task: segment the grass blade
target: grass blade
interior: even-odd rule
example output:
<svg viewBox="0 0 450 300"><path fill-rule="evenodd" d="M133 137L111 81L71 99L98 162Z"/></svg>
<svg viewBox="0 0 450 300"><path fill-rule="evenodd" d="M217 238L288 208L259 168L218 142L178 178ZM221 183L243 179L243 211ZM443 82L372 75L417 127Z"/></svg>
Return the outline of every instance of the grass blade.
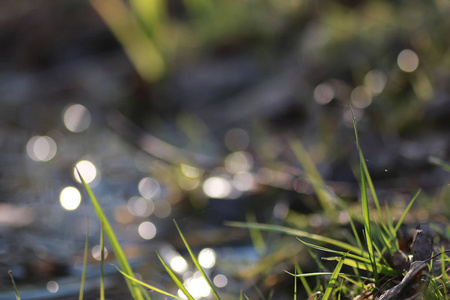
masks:
<svg viewBox="0 0 450 300"><path fill-rule="evenodd" d="M359 156L360 164L360 176L362 207L363 216L364 224L364 228L366 235L366 242L370 259L371 261L374 272L374 277L378 283L378 276L376 268L376 263L374 255L373 242L372 237L369 206L367 194L365 174L363 164L364 164L364 160L360 146L359 141L356 124L356 120L352 109L353 125L354 129L357 148Z"/></svg>
<svg viewBox="0 0 450 300"><path fill-rule="evenodd" d="M329 299L332 293L334 286L335 285L340 273L340 271L344 263L345 257L344 255L343 257L341 257L334 271L333 272L326 289L325 291L322 299L327 300Z"/></svg>
<svg viewBox="0 0 450 300"><path fill-rule="evenodd" d="M175 225L182 239L184 244L190 255L196 267L199 271L204 279L206 280L212 291L217 300L220 300L220 298L212 283L205 273L203 269L200 265L198 261L192 251L190 247L180 229L178 225L174 219L174 221Z"/></svg>
<svg viewBox="0 0 450 300"><path fill-rule="evenodd" d="M146 283L135 278L130 276L118 268L116 267L117 270L125 277L131 281L135 283L145 287L163 295L171 297L175 299L184 300L184 299L177 296L169 293L165 291Z"/></svg>
<svg viewBox="0 0 450 300"><path fill-rule="evenodd" d="M450 164L445 162L437 157L432 156L428 158L428 161L433 164L440 167L448 172L450 172Z"/></svg>
<svg viewBox="0 0 450 300"><path fill-rule="evenodd" d="M104 227L102 222L101 226L100 241L100 247L101 251L100 256L101 274L100 279L100 300L105 300L104 283L104 255L105 257L104 248Z"/></svg>
<svg viewBox="0 0 450 300"><path fill-rule="evenodd" d="M308 152L299 140L295 138L291 137L288 141L291 148L304 170L315 191L321 205L324 210L326 215L330 216L334 215L335 202L331 194L326 187L326 185L322 177L318 171L315 165Z"/></svg>
<svg viewBox="0 0 450 300"><path fill-rule="evenodd" d="M196 300L190 294L187 290L183 284L177 277L173 272L168 266L159 254L160 253L156 253L159 259L170 276L175 283L178 287L185 295L189 300Z"/></svg>
<svg viewBox="0 0 450 300"><path fill-rule="evenodd" d="M300 276L300 280L303 286L304 287L307 294L307 295L311 295L312 294L312 290L305 278L301 277ZM301 271L300 265L296 264L295 266L296 276L303 274L302 269ZM294 285L297 286L297 283Z"/></svg>
<svg viewBox="0 0 450 300"><path fill-rule="evenodd" d="M295 273L294 282L294 300L297 300L297 264L295 267L294 275ZM307 293L309 294L308 291ZM303 279L304 281L304 278ZM306 287L305 288L306 290Z"/></svg>
<svg viewBox="0 0 450 300"><path fill-rule="evenodd" d="M15 292L16 300L20 300L20 298L16 284L12 274L12 272L10 269L8 272L12 282L13 286Z"/></svg>
<svg viewBox="0 0 450 300"><path fill-rule="evenodd" d="M359 248L344 242L326 237L320 235L314 234L300 230L282 226L258 223L248 223L232 221L229 221L224 224L231 227L245 228L250 229L250 228L276 232L299 237L306 238L324 243L326 243L354 253L359 254L365 257L369 257L368 253L364 251L361 254L361 249Z"/></svg>
<svg viewBox="0 0 450 300"><path fill-rule="evenodd" d="M134 274L118 241L113 231L111 226L94 194L81 175L78 169L76 169L84 187L88 194L94 207L96 213L100 221L103 225L106 235L116 256L117 260L126 276L128 279L126 280L129 289L132 296L135 300L144 300L142 292L137 284L128 278L134 278Z"/></svg>
<svg viewBox="0 0 450 300"><path fill-rule="evenodd" d="M166 64L160 51L155 44L153 40L148 37L134 15L124 1L118 0L91 0L90 3L110 29L117 39L122 45L126 53L130 59L139 75L145 80L149 82L154 82L160 79L164 74L166 70Z"/></svg>
<svg viewBox="0 0 450 300"><path fill-rule="evenodd" d="M83 264L82 276L81 280L79 296L79 300L83 300L86 275L87 262L89 249L89 220L87 220L87 229L86 236L84 253Z"/></svg>
<svg viewBox="0 0 450 300"><path fill-rule="evenodd" d="M421 189L419 189L413 197L411 201L409 203L407 207L396 225L394 229L395 231L396 233L403 222L404 220L404 219L412 206L416 199L419 195L421 191Z"/></svg>

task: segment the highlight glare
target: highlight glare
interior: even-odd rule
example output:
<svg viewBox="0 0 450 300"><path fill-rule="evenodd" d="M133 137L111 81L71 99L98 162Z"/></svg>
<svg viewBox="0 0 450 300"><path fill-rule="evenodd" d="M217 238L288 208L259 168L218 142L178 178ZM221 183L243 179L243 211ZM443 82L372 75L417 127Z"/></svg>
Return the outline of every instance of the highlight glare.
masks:
<svg viewBox="0 0 450 300"><path fill-rule="evenodd" d="M48 161L52 159L55 155L57 150L57 146L55 142L51 137L45 136L33 136L27 144L27 153L30 158L36 161Z"/></svg>
<svg viewBox="0 0 450 300"><path fill-rule="evenodd" d="M414 72L417 68L419 64L419 59L417 55L413 50L409 49L403 49L398 56L397 61L397 63L400 69L405 72Z"/></svg>
<svg viewBox="0 0 450 300"><path fill-rule="evenodd" d="M157 231L156 226L151 222L148 221L141 223L138 228L139 236L140 234L141 238L148 240L153 239L156 235Z"/></svg>
<svg viewBox="0 0 450 300"><path fill-rule="evenodd" d="M231 193L232 192L232 188L230 182L224 178L220 177L209 177L203 184L203 190L206 195L212 198L224 198L228 197Z"/></svg>
<svg viewBox="0 0 450 300"><path fill-rule="evenodd" d="M214 285L215 285L220 288L221 288L225 287L228 283L228 279L225 275L221 274L219 274L215 276L213 280Z"/></svg>
<svg viewBox="0 0 450 300"><path fill-rule="evenodd" d="M317 86L314 91L314 99L317 103L322 105L327 104L334 98L335 94L333 87L329 84L325 83L322 83Z"/></svg>
<svg viewBox="0 0 450 300"><path fill-rule="evenodd" d="M90 126L91 120L91 115L87 108L82 105L78 104L73 104L68 106L64 109L62 118L65 126L69 130L73 132L81 132L85 130Z"/></svg>
<svg viewBox="0 0 450 300"><path fill-rule="evenodd" d="M53 294L58 292L59 288L59 286L57 282L55 281L49 281L46 286L48 291Z"/></svg>
<svg viewBox="0 0 450 300"><path fill-rule="evenodd" d="M171 259L169 263L172 270L177 273L180 274L184 273L187 269L188 267L188 265L185 259L181 256L177 255Z"/></svg>
<svg viewBox="0 0 450 300"><path fill-rule="evenodd" d="M138 187L140 193L144 198L149 199L155 198L159 196L161 188L159 183L154 178L146 177L139 182Z"/></svg>
<svg viewBox="0 0 450 300"><path fill-rule="evenodd" d="M60 203L64 209L69 210L73 210L77 209L81 202L81 195L79 191L75 187L69 186L68 186L61 191L60 196Z"/></svg>
<svg viewBox="0 0 450 300"><path fill-rule="evenodd" d="M100 261L101 259L101 246L99 245L97 245L92 248L92 255L95 260ZM106 247L104 247L104 259L106 259L108 255L108 251Z"/></svg>
<svg viewBox="0 0 450 300"><path fill-rule="evenodd" d="M91 183L96 179L97 173L97 169L93 163L87 160L83 160L76 163L76 168L74 168L74 176L77 181L81 183L81 180L76 169L77 168L82 176L86 183Z"/></svg>
<svg viewBox="0 0 450 300"><path fill-rule="evenodd" d="M216 254L214 250L210 248L206 248L202 250L201 250L198 256L198 261L201 266L207 269L209 269L213 267L215 265L216 261Z"/></svg>

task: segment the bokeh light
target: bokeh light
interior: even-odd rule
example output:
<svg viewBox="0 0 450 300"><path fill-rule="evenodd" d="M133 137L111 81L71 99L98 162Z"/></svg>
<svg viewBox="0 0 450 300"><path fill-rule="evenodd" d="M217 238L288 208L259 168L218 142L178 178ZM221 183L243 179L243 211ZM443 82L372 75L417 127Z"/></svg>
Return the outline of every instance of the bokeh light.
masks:
<svg viewBox="0 0 450 300"><path fill-rule="evenodd" d="M172 210L172 206L170 202L166 200L159 200L155 202L155 204L154 215L159 218L164 219L162 218L166 218L171 215Z"/></svg>
<svg viewBox="0 0 450 300"><path fill-rule="evenodd" d="M57 146L55 142L51 137L45 136L33 136L27 144L27 153L30 158L36 161L48 161L52 159L55 155L57 151Z"/></svg>
<svg viewBox="0 0 450 300"><path fill-rule="evenodd" d="M211 292L209 285L199 272L195 272L194 275L188 278L184 281L184 285L193 298L197 299L200 298L205 298L209 296ZM178 290L178 295L183 298L185 298L185 296L181 290Z"/></svg>
<svg viewBox="0 0 450 300"><path fill-rule="evenodd" d="M244 172L250 170L253 166L253 158L250 153L241 151L237 152L234 152L228 155L225 160L225 166L228 171L233 174Z"/></svg>
<svg viewBox="0 0 450 300"><path fill-rule="evenodd" d="M181 163L180 168L184 176L191 178L198 178L200 175L201 177L202 172L201 170L195 167L189 165L183 164L182 165Z"/></svg>
<svg viewBox="0 0 450 300"><path fill-rule="evenodd" d="M225 138L225 144L227 148L231 151L242 151L247 149L250 143L250 139L248 134L244 129L238 128L233 128L226 133Z"/></svg>
<svg viewBox="0 0 450 300"><path fill-rule="evenodd" d="M139 182L138 187L140 193L144 198L149 199L155 198L159 196L161 188L159 183L154 178L146 177Z"/></svg>
<svg viewBox="0 0 450 300"><path fill-rule="evenodd" d="M226 179L222 177L209 177L203 184L203 190L206 195L212 198L224 198L228 197L231 193L232 192L232 188L230 182Z"/></svg>
<svg viewBox="0 0 450 300"><path fill-rule="evenodd" d="M59 289L59 286L57 282L55 281L49 281L46 286L47 290L51 293L57 293Z"/></svg>
<svg viewBox="0 0 450 300"><path fill-rule="evenodd" d="M81 202L81 195L79 191L75 187L69 186L63 189L60 194L60 203L63 208L67 210L73 210L77 209Z"/></svg>
<svg viewBox="0 0 450 300"><path fill-rule="evenodd" d="M252 190L255 186L255 180L254 176L250 173L246 172L242 173L239 173L233 176L233 186L238 190L243 192Z"/></svg>
<svg viewBox="0 0 450 300"><path fill-rule="evenodd" d="M77 181L81 183L81 180L78 174L77 169L79 171L83 178L86 183L91 183L96 179L97 175L97 169L93 163L87 160L83 160L76 163L76 168L74 168L74 176Z"/></svg>
<svg viewBox="0 0 450 300"><path fill-rule="evenodd" d="M138 232L141 237L142 238L148 240L153 239L156 235L157 231L156 227L152 222L146 221L140 224L138 228Z"/></svg>
<svg viewBox="0 0 450 300"><path fill-rule="evenodd" d="M335 94L333 87L329 84L325 83L322 83L317 86L314 91L313 96L314 94L314 100L319 104L323 104L321 105L327 104L334 98Z"/></svg>
<svg viewBox="0 0 450 300"><path fill-rule="evenodd" d="M177 255L170 259L170 261L169 264L172 270L177 273L180 274L184 273L187 270L188 266L187 262L182 256L178 255Z"/></svg>
<svg viewBox="0 0 450 300"><path fill-rule="evenodd" d="M151 215L154 212L155 206L154 202L150 199L145 199L141 197L134 196L129 199L127 203L127 208L130 213L134 216L143 217L147 217Z"/></svg>
<svg viewBox="0 0 450 300"><path fill-rule="evenodd" d="M91 120L91 115L87 108L82 105L78 104L71 104L64 109L62 117L64 124L69 131L76 132L81 132L85 130L90 126Z"/></svg>
<svg viewBox="0 0 450 300"><path fill-rule="evenodd" d="M101 259L101 246L99 245L97 245L92 248L92 255L95 260L100 261ZM104 247L104 259L106 259L108 255L108 251L106 247Z"/></svg>
<svg viewBox="0 0 450 300"><path fill-rule="evenodd" d="M198 256L198 261L201 266L207 269L209 269L213 267L215 265L216 261L216 254L214 250L210 248L206 248L202 250L201 250Z"/></svg>
<svg viewBox="0 0 450 300"><path fill-rule="evenodd" d="M417 68L419 64L419 58L415 52L413 50L409 49L405 49L400 52L400 53L397 58L397 63L400 69L405 72L414 72Z"/></svg>
<svg viewBox="0 0 450 300"><path fill-rule="evenodd" d="M213 279L213 281L214 285L220 288L221 288L225 287L228 283L228 279L225 275L221 274L217 274Z"/></svg>
<svg viewBox="0 0 450 300"><path fill-rule="evenodd" d="M386 75L382 72L374 69L367 73L365 77L364 78L364 84L374 96L378 95L384 90L387 80L387 79Z"/></svg>
<svg viewBox="0 0 450 300"><path fill-rule="evenodd" d="M354 106L361 109L368 107L372 102L372 98L371 94L367 88L363 86L358 86L352 91L351 96L351 101Z"/></svg>

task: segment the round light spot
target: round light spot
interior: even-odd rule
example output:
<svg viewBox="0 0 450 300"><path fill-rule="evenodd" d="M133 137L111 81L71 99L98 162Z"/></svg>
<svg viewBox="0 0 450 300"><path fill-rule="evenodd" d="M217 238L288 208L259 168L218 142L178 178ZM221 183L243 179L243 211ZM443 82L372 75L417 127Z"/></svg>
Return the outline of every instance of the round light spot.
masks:
<svg viewBox="0 0 450 300"><path fill-rule="evenodd" d="M250 153L241 151L237 152L235 152L228 155L225 160L225 166L226 168L229 172L234 174L247 171L251 169L253 165L253 158Z"/></svg>
<svg viewBox="0 0 450 300"><path fill-rule="evenodd" d="M36 161L48 161L52 159L56 154L57 148L55 141L51 138L47 136L33 136L27 144L27 153L30 158Z"/></svg>
<svg viewBox="0 0 450 300"><path fill-rule="evenodd" d="M195 167L189 165L183 164L182 165L181 163L180 168L184 176L191 178L198 178L200 175L201 177L202 172L201 170Z"/></svg>
<svg viewBox="0 0 450 300"><path fill-rule="evenodd" d="M144 239L149 240L154 238L157 232L156 226L151 222L147 221L142 223L141 223L138 228L139 235Z"/></svg>
<svg viewBox="0 0 450 300"><path fill-rule="evenodd" d="M99 245L97 245L92 248L92 255L95 260L100 261L101 259L101 246ZM104 247L104 259L106 259L108 255L108 251L106 247Z"/></svg>
<svg viewBox="0 0 450 300"><path fill-rule="evenodd" d="M195 272L194 275L188 278L184 281L184 284L186 288L192 296L193 298L197 299L203 297L207 297L210 295L211 291L209 286L205 279L201 276L200 272Z"/></svg>
<svg viewBox="0 0 450 300"><path fill-rule="evenodd" d="M135 216L142 217L147 217L151 215L154 212L155 206L153 201L149 199L145 199L141 197L132 197L128 200L127 204L127 208L130 213Z"/></svg>
<svg viewBox="0 0 450 300"><path fill-rule="evenodd" d="M203 190L206 195L212 198L224 198L228 197L231 193L232 192L232 188L230 182L224 178L220 177L209 177L203 184Z"/></svg>
<svg viewBox="0 0 450 300"><path fill-rule="evenodd" d="M159 196L161 188L159 183L154 178L146 177L139 182L138 187L140 193L144 198L149 199L155 198Z"/></svg>
<svg viewBox="0 0 450 300"><path fill-rule="evenodd" d="M401 51L397 58L397 63L400 69L405 72L414 72L417 68L419 64L419 59L417 55L413 50L409 49L406 49Z"/></svg>
<svg viewBox="0 0 450 300"><path fill-rule="evenodd" d="M335 94L333 87L329 84L325 83L322 83L317 86L314 91L314 99L317 103L322 105L327 104L334 98Z"/></svg>
<svg viewBox="0 0 450 300"><path fill-rule="evenodd" d="M77 168L86 183L90 183L94 181L96 179L97 173L97 169L93 163L87 160L83 160L76 163L76 168L74 168L74 176L77 181L81 183L81 180L78 174L77 170Z"/></svg>
<svg viewBox="0 0 450 300"><path fill-rule="evenodd" d="M63 189L60 194L60 203L64 209L69 210L75 210L80 205L81 201L81 195L79 191L74 187L68 186Z"/></svg>
<svg viewBox="0 0 450 300"><path fill-rule="evenodd" d="M171 259L169 263L172 270L173 270L179 274L181 274L185 272L187 270L188 266L188 265L185 259L181 256L177 255Z"/></svg>
<svg viewBox="0 0 450 300"><path fill-rule="evenodd" d="M220 288L221 288L225 287L228 283L228 279L225 275L221 274L217 274L213 279L213 284Z"/></svg>
<svg viewBox="0 0 450 300"><path fill-rule="evenodd" d="M57 293L59 289L59 286L57 282L55 281L49 281L46 286L48 291L51 293Z"/></svg>
<svg viewBox="0 0 450 300"><path fill-rule="evenodd" d="M386 75L382 72L378 70L371 70L371 71L367 73L364 79L364 84L374 96L378 95L384 90L387 80L387 79Z"/></svg>
<svg viewBox="0 0 450 300"><path fill-rule="evenodd" d="M159 218L164 219L162 218L166 218L171 215L172 210L172 206L169 201L163 200L159 200L155 202L155 206L154 215Z"/></svg>
<svg viewBox="0 0 450 300"><path fill-rule="evenodd" d="M372 102L372 97L370 93L366 87L362 86L358 86L352 91L351 96L351 101L353 105L357 108L362 109L368 107Z"/></svg>
<svg viewBox="0 0 450 300"><path fill-rule="evenodd" d="M90 126L91 120L91 115L87 108L82 105L78 104L73 104L66 107L63 112L62 116L64 124L69 131L76 132L81 132L85 130Z"/></svg>
<svg viewBox="0 0 450 300"><path fill-rule="evenodd" d="M227 148L231 151L242 151L248 148L250 141L248 133L243 129L239 128L233 128L226 133L225 138L225 144Z"/></svg>
<svg viewBox="0 0 450 300"><path fill-rule="evenodd" d="M216 261L216 254L214 250L210 248L206 248L202 250L201 250L198 256L198 261L201 266L207 269L211 268L215 265Z"/></svg>
<svg viewBox="0 0 450 300"><path fill-rule="evenodd" d="M253 189L255 185L255 180L254 176L250 173L246 172L242 173L240 173L233 176L233 186L238 190L243 192L245 191L249 191Z"/></svg>

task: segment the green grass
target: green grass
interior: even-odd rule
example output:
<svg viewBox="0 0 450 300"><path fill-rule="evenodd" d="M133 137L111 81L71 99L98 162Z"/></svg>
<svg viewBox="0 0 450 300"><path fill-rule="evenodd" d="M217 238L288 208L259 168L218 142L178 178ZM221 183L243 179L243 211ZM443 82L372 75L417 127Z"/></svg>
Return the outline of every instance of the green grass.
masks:
<svg viewBox="0 0 450 300"><path fill-rule="evenodd" d="M12 273L11 269L8 273L10 277L13 287L15 292L16 300L20 300L20 298L16 284L14 278L12 274Z"/></svg>
<svg viewBox="0 0 450 300"><path fill-rule="evenodd" d="M87 262L89 250L89 219L87 222L87 228L85 244L83 261L83 265L82 276L81 280L79 296L79 300L83 300L85 286L86 274Z"/></svg>

